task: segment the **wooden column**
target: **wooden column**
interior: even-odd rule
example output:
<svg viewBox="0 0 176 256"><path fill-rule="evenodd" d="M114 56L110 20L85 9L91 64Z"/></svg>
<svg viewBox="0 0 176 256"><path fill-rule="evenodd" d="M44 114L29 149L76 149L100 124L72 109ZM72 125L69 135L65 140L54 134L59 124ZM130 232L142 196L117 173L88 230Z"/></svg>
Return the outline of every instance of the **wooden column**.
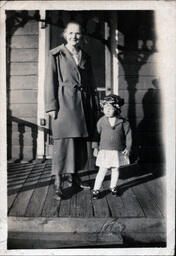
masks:
<svg viewBox="0 0 176 256"><path fill-rule="evenodd" d="M7 95L6 94L6 47L5 36L6 32L5 21L6 17L5 16L5 12L2 8L0 15L0 39L1 37L0 44L0 58L1 62L0 69L0 79L1 77L0 90L1 99L0 102L0 126L1 130L0 143L0 162L2 165L2 169L6 168L6 157L7 153L6 150L6 135L7 137L6 130L6 115L7 111L6 100Z"/></svg>
<svg viewBox="0 0 176 256"><path fill-rule="evenodd" d="M118 64L118 51L117 47L118 43L118 37L117 20L117 12L115 11L113 11L111 15L111 56L112 62L111 60L112 66L112 91L114 94L118 94L118 75L119 71Z"/></svg>
<svg viewBox="0 0 176 256"><path fill-rule="evenodd" d="M45 143L44 134L45 125L46 124L42 125L41 121L45 121L44 97L44 88L45 70L48 52L49 46L49 27L43 22L39 22L39 48L38 67L38 106L37 121L39 129L38 130L37 149L37 158L43 158L45 155ZM46 11L41 9L40 14L40 18L45 21L46 15Z"/></svg>
<svg viewBox="0 0 176 256"><path fill-rule="evenodd" d="M0 77L1 81L0 86L0 129L1 133L0 138L0 178L1 182L0 193L1 202L0 213L0 245L1 251L6 250L7 228L7 174L7 146L6 148L7 142L7 128L6 130L7 119L6 114L7 116L6 97L6 46L5 37L6 39L6 34L5 19L6 21L5 11L3 7L1 7L0 10L0 58L1 62L0 69Z"/></svg>
<svg viewBox="0 0 176 256"><path fill-rule="evenodd" d="M105 85L106 95L110 94L112 91L112 74L111 57L111 52L108 46L105 46ZM110 28L108 23L106 21L105 24L105 40L108 40L110 36Z"/></svg>

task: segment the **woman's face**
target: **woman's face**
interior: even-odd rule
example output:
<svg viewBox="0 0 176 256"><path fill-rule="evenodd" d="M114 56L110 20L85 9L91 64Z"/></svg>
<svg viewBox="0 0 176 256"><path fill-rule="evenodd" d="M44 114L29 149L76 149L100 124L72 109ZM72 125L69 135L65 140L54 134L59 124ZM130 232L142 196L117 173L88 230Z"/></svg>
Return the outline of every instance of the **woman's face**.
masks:
<svg viewBox="0 0 176 256"><path fill-rule="evenodd" d="M79 27L79 24L71 23L69 24L68 25L65 32L65 38L67 42L70 46L75 46L79 45L80 42L82 37L80 25Z"/></svg>
<svg viewBox="0 0 176 256"><path fill-rule="evenodd" d="M107 104L104 105L103 111L106 117L113 117L115 113L115 109L112 105L107 103Z"/></svg>

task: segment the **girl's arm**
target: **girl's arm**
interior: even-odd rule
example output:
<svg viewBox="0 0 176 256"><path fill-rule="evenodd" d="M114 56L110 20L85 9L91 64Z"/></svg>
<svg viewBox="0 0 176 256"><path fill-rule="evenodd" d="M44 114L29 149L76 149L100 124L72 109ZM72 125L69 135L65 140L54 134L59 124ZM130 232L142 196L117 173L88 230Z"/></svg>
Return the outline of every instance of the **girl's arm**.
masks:
<svg viewBox="0 0 176 256"><path fill-rule="evenodd" d="M93 142L92 146L93 146L94 149L93 154L96 158L97 157L99 149L99 142ZM97 129L99 135L101 132L101 123L100 118L97 124Z"/></svg>

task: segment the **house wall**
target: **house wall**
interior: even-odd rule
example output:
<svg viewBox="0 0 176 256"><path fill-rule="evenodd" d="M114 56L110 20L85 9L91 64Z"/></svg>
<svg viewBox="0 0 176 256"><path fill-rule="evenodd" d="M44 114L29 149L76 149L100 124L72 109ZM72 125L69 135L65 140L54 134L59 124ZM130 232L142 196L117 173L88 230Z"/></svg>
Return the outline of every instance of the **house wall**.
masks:
<svg viewBox="0 0 176 256"><path fill-rule="evenodd" d="M141 12L137 11L130 12L126 11L118 13L119 31L119 79L119 95L125 99L125 104L122 108L122 112L129 120L132 128L133 136L133 156L139 158L144 162L160 162L164 160L163 156L162 139L162 116L160 112L161 108L161 100L160 95L161 90L159 80L159 76L157 68L159 61L159 51L157 47L157 40L155 32L155 20L154 12L148 11Z"/></svg>
<svg viewBox="0 0 176 256"><path fill-rule="evenodd" d="M37 125L37 92L38 84L37 86L38 72L38 22L31 17L33 17L33 12L26 13L25 15L32 18L26 20L24 16L22 25L20 23L22 19L17 20L13 19L13 12L8 12L7 15L7 87L7 93L8 97L7 101L8 117L8 130L7 134L8 140L7 142L8 146L8 159L14 159L16 160L25 159L29 160L35 158L36 153Z"/></svg>

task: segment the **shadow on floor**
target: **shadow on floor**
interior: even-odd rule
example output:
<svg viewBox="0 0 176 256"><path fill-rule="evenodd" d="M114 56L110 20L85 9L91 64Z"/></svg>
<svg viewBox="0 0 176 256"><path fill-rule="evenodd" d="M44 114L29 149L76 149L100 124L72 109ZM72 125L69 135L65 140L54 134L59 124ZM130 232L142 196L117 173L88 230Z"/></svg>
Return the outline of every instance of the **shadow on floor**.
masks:
<svg viewBox="0 0 176 256"><path fill-rule="evenodd" d="M123 184L119 186L119 194L123 194L123 192L130 188L156 178L164 175L164 170L162 165L155 164L147 164L133 163L132 165L126 166L120 168L120 180L124 180ZM40 166L34 170L30 181L29 177L27 182L25 182L25 164L24 166L22 170L18 172L18 168L13 172L15 173L9 172L9 180L8 189L8 195L10 195L21 192L54 184L54 177L51 177L51 167L45 169L45 175L42 179L40 176L41 172ZM86 172L82 172L79 174L80 178L89 175L90 179L84 181L84 184L88 184L92 189L94 184L96 174L98 170L91 170ZM63 200L69 199L75 194L79 193L82 190L76 186L71 187L67 186L63 190L64 195ZM101 197L105 196L110 192L105 190L102 194ZM110 173L106 175L105 180L110 180ZM134 178L135 179L125 182L126 180ZM13 175L16 173L15 178Z"/></svg>

